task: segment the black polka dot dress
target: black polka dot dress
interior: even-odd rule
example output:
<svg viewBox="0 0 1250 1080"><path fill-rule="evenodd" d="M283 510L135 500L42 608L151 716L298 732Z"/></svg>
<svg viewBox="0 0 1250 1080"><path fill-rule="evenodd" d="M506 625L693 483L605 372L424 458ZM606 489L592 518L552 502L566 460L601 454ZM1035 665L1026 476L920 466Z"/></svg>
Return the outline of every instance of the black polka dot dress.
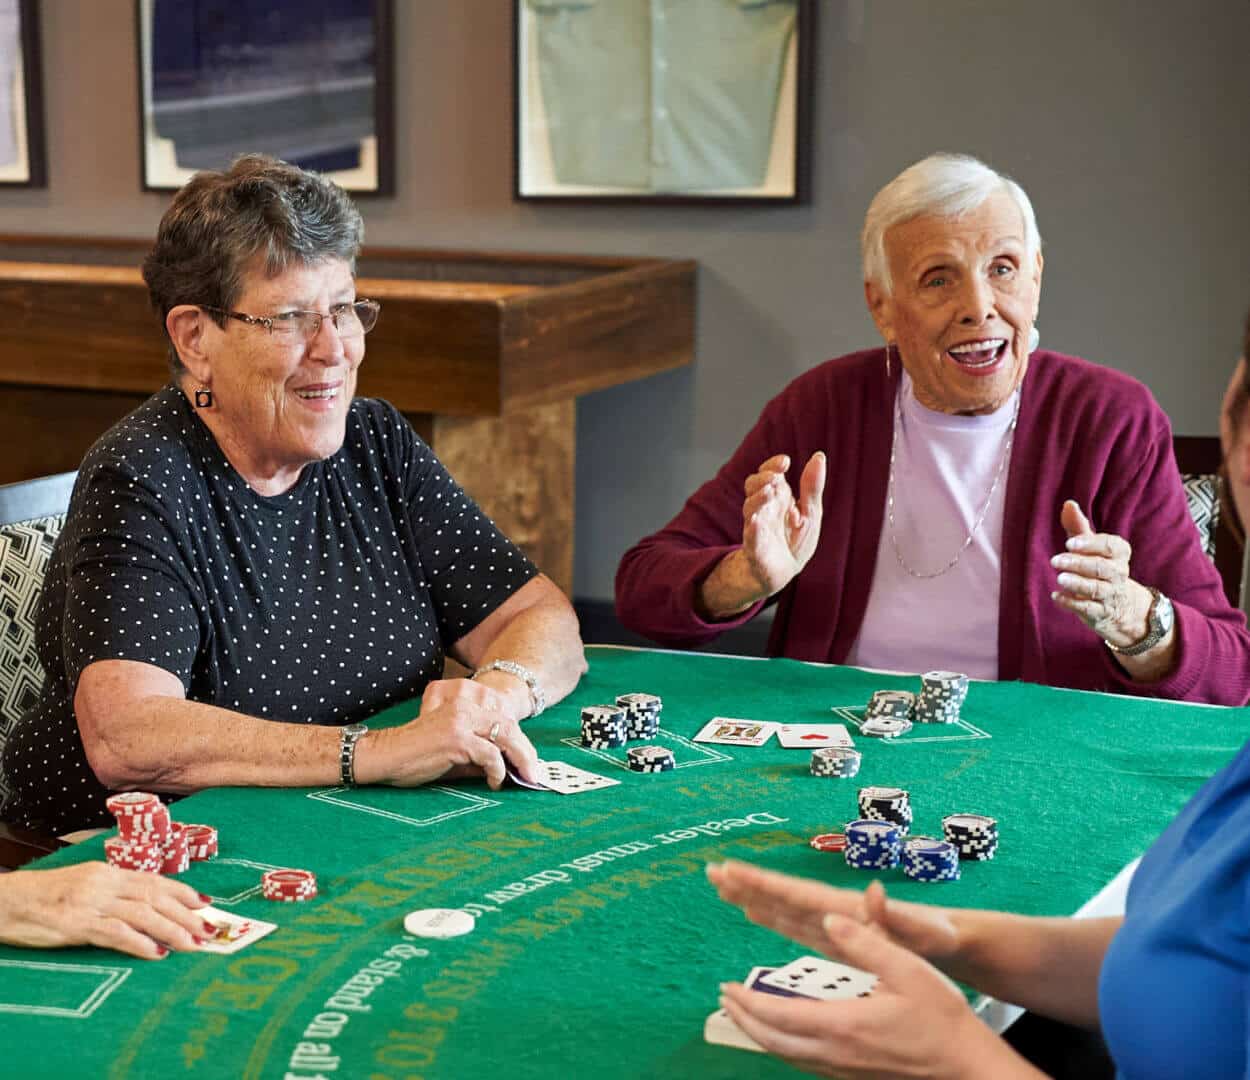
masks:
<svg viewBox="0 0 1250 1080"><path fill-rule="evenodd" d="M65 526L52 555L37 618L37 643L47 679L37 705L17 723L4 750L3 767L13 792L0 817L14 824L56 833L111 822L103 804L107 793L87 763L72 707L78 676L94 660L123 659L154 664L178 676L188 697L273 721L340 725L364 719L386 706L415 696L442 673L445 651L538 572L464 493L398 411L382 401L358 398L350 407L344 446L331 458L305 467L295 487L276 497L259 496L242 481L180 391L169 385L106 433L83 460Z"/></svg>

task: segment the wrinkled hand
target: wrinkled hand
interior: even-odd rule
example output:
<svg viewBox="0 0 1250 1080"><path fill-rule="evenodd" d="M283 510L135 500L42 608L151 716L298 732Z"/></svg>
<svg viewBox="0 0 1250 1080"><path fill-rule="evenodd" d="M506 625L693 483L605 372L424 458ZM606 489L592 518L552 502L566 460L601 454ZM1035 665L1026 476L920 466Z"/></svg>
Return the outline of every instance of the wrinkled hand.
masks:
<svg viewBox="0 0 1250 1080"><path fill-rule="evenodd" d="M454 705L484 712L498 714L494 719L519 719L522 715L513 708L510 696L505 692L482 681L464 678L434 680L428 683L422 695L420 715L424 715L445 706ZM523 682L505 673L500 673L503 677L516 683L523 692L528 705L528 691ZM482 679L488 678L496 673L487 673Z"/></svg>
<svg viewBox="0 0 1250 1080"><path fill-rule="evenodd" d="M477 692L453 692L446 701L427 709L425 697L419 717L399 727L371 730L357 742L355 772L358 783L413 787L440 779L485 775L490 788L498 790L505 781L504 754L525 779L535 779L538 759L534 747L521 730L519 723L500 710L473 702ZM483 703L495 692L481 686ZM440 690L429 696L433 700L440 699L445 692Z"/></svg>
<svg viewBox="0 0 1250 1080"><path fill-rule="evenodd" d="M1118 647L1125 647L1140 641L1148 632L1148 614L1153 597L1149 589L1130 578L1131 545L1121 537L1113 534L1095 533L1089 521L1076 503L1068 499L1061 510L1061 523L1068 537L1065 552L1054 556L1050 564L1060 572L1057 579L1059 590L1051 594L1054 602L1072 612L1097 634Z"/></svg>
<svg viewBox="0 0 1250 1080"><path fill-rule="evenodd" d="M800 477L799 495L797 501L785 477L791 463L788 455L777 455L767 460L744 482L743 529L743 552L764 596L770 596L780 591L803 569L814 553L819 539L827 467L824 452L816 452L807 462Z"/></svg>
<svg viewBox="0 0 1250 1080"><path fill-rule="evenodd" d="M871 926L895 943L923 957L939 962L953 953L958 944L956 930L946 908L888 899L880 883L874 881L864 893L834 887L817 882L769 871L742 862L730 861L708 866L707 875L723 900L741 908L748 919L815 950L827 950L829 943L823 924L826 915L833 914Z"/></svg>
<svg viewBox="0 0 1250 1080"><path fill-rule="evenodd" d="M207 936L208 929L198 912L208 901L187 884L158 875L117 868L98 861L53 870L24 870L0 875L0 940L19 946L46 948L87 944L109 948L145 959L161 959L171 949L179 951L195 950Z"/></svg>
<svg viewBox="0 0 1250 1080"><path fill-rule="evenodd" d="M768 1051L811 1073L842 1078L894 1078L968 1076L970 1064L980 1064L1000 1052L996 1036L974 1015L959 989L925 960L866 925L840 914L824 916L822 951L840 961L876 974L879 980L869 997L824 1002L755 992L735 983L723 984L721 1003L741 1029Z"/></svg>

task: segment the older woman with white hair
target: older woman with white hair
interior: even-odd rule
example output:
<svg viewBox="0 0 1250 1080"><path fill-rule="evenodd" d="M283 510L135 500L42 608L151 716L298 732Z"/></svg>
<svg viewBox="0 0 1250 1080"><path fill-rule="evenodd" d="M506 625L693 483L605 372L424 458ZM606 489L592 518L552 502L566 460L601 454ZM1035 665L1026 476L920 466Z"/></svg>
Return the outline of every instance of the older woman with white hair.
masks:
<svg viewBox="0 0 1250 1080"><path fill-rule="evenodd" d="M1030 201L1019 185L971 157L941 154L917 162L880 190L868 210L861 240L866 301L886 345L830 360L800 376L771 401L728 463L690 498L675 520L625 553L617 577L617 609L624 624L664 644L697 647L776 602L769 652L799 659L911 671L948 667L976 676L1239 705L1250 697L1250 639L1244 617L1229 605L1190 519L1173 454L1169 422L1144 386L1126 375L1038 346L1037 320L1043 267L1040 237Z"/></svg>

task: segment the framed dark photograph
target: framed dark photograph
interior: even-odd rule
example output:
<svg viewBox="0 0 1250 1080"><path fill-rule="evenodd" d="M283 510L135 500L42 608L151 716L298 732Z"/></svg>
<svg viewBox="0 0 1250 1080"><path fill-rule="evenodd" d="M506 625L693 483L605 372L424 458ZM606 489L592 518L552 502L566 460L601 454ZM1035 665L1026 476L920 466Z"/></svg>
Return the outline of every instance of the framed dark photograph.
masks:
<svg viewBox="0 0 1250 1080"><path fill-rule="evenodd" d="M394 189L393 140L393 0L273 0L244 4L229 0L136 0L142 185L145 190L175 190L200 169L223 169L238 154L259 151L326 174L346 189L359 194L392 194Z"/></svg>
<svg viewBox="0 0 1250 1080"><path fill-rule="evenodd" d="M809 196L815 0L514 0L514 195L516 199L576 202L723 204L790 204L806 202Z"/></svg>
<svg viewBox="0 0 1250 1080"><path fill-rule="evenodd" d="M38 0L0 0L0 186L46 187L46 164L44 132Z"/></svg>

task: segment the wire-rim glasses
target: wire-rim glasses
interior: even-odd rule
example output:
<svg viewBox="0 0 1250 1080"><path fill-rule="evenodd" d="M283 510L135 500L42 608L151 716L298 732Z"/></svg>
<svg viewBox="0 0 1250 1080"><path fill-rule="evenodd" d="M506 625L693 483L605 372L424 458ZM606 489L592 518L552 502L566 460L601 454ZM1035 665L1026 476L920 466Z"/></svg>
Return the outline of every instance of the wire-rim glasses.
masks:
<svg viewBox="0 0 1250 1080"><path fill-rule="evenodd" d="M205 305L197 305L203 310L255 326L263 327L272 337L287 342L309 342L319 334L324 319L330 318L340 338L362 337L376 326L381 308L379 301L360 299L354 302L335 305L328 314L314 311L296 310L278 313L270 316L258 316L236 311L230 311Z"/></svg>

